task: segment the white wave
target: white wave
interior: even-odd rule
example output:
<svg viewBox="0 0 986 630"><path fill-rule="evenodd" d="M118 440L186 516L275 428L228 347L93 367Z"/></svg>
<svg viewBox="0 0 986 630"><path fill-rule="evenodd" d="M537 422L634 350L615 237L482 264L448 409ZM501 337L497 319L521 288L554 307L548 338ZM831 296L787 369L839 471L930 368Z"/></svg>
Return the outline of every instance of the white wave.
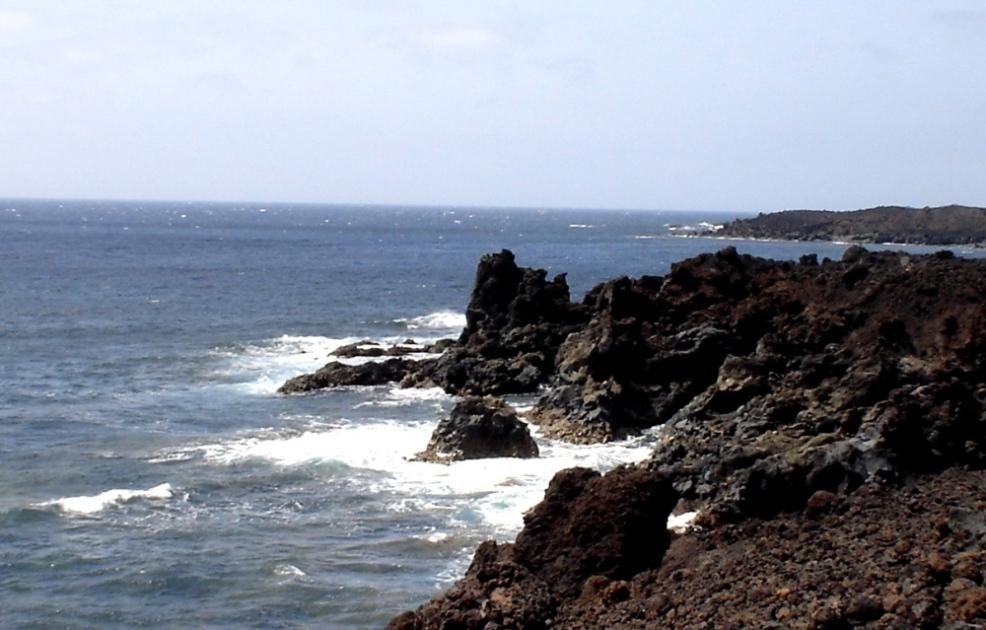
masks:
<svg viewBox="0 0 986 630"><path fill-rule="evenodd" d="M384 355L368 357L364 356L348 357L339 357L332 355L327 360L347 365L360 365L368 363L383 362L396 357ZM418 361L426 359L437 358L441 354L420 352L414 352L400 356L399 358Z"/></svg>
<svg viewBox="0 0 986 630"><path fill-rule="evenodd" d="M147 459L147 463L160 464L168 464L183 463L194 459L194 455L185 450L178 450L176 451L163 452L162 454Z"/></svg>
<svg viewBox="0 0 986 630"><path fill-rule="evenodd" d="M633 238L637 240L654 240L662 238L658 235L635 235L631 238Z"/></svg>
<svg viewBox="0 0 986 630"><path fill-rule="evenodd" d="M444 310L410 318L399 318L393 321L400 323L404 323L408 330L428 329L453 330L460 330L466 326L466 318L464 313L446 310Z"/></svg>
<svg viewBox="0 0 986 630"><path fill-rule="evenodd" d="M725 227L721 224L715 224L705 221L701 221L694 225L686 224L663 224L668 231L675 235L696 235L702 232L716 232Z"/></svg>
<svg viewBox="0 0 986 630"><path fill-rule="evenodd" d="M169 499L174 495L170 483L164 483L146 490L112 489L93 496L84 496L66 497L42 503L41 506L53 506L66 513L86 515L98 513L109 507L140 499L157 500Z"/></svg>
<svg viewBox="0 0 986 630"><path fill-rule="evenodd" d="M393 496L393 511L438 510L459 514L451 518L482 520L504 540L512 538L521 527L523 513L542 499L544 490L554 474L565 467L580 466L606 471L620 464L640 461L650 453L655 435L649 434L629 441L592 445L574 445L540 438L532 431L539 443L542 457L531 459L499 458L470 460L445 464L408 461L417 453L424 449L435 426L435 422L400 422L388 420L341 426L331 430L308 431L299 435L279 437L250 437L199 447L207 461L225 465L258 460L282 467L336 461L352 468L379 472L367 489L372 492Z"/></svg>
<svg viewBox="0 0 986 630"><path fill-rule="evenodd" d="M214 374L221 380L233 380L235 387L251 394L265 395L273 394L284 381L294 376L316 370L330 360L331 353L343 345L360 341L352 337L338 338L315 336L283 335L279 337L240 346L213 349L212 354L220 360Z"/></svg>
<svg viewBox="0 0 986 630"><path fill-rule="evenodd" d="M574 229L589 229L597 227L595 225L587 224L569 224L568 227Z"/></svg>
<svg viewBox="0 0 986 630"><path fill-rule="evenodd" d="M214 374L222 380L233 380L233 386L247 393L261 395L273 394L287 379L300 374L314 371L331 361L354 365L375 361L383 361L392 357L337 357L332 354L342 346L363 341L363 337L333 337L283 335L279 337L240 346L213 349L212 354L220 360ZM371 345L387 347L397 344L404 345L404 337L390 336L371 340ZM419 351L405 356L409 359L425 359L437 356Z"/></svg>
<svg viewBox="0 0 986 630"><path fill-rule="evenodd" d="M283 577L300 577L307 576L305 572L294 565L290 564L281 564L274 567L273 572L275 575Z"/></svg>
<svg viewBox="0 0 986 630"><path fill-rule="evenodd" d="M357 404L354 408L375 407L402 407L425 403L434 403L439 404L444 401L452 400L453 396L449 395L442 389L438 387L428 388L408 388L392 387L385 393L383 398L370 400Z"/></svg>

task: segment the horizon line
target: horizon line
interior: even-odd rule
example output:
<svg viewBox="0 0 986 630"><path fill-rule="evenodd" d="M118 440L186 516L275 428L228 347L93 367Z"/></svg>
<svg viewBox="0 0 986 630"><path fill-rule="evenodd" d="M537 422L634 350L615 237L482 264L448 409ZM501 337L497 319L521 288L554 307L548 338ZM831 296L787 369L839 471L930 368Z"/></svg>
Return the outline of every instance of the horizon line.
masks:
<svg viewBox="0 0 986 630"><path fill-rule="evenodd" d="M469 210L534 210L557 211L567 210L582 211L627 212L704 212L720 214L738 213L743 214L753 214L764 210L736 209L655 208L633 207L607 207L544 205L496 205L429 203L355 202L252 200L182 199L121 197L42 197L0 196L0 202L68 202L72 203L87 202L175 204L215 204L232 205L239 204L281 206L310 206L350 208L403 208Z"/></svg>

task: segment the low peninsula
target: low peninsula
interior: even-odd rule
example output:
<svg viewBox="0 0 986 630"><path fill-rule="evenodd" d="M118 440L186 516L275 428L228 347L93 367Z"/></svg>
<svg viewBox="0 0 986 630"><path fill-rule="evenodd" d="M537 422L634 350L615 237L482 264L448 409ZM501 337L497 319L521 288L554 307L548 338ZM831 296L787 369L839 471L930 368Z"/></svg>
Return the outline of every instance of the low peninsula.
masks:
<svg viewBox="0 0 986 630"><path fill-rule="evenodd" d="M761 239L938 245L986 245L986 208L957 205L917 208L897 206L884 206L852 211L804 210L789 210L773 213L762 213L753 218L733 220L713 232L702 233L709 236Z"/></svg>

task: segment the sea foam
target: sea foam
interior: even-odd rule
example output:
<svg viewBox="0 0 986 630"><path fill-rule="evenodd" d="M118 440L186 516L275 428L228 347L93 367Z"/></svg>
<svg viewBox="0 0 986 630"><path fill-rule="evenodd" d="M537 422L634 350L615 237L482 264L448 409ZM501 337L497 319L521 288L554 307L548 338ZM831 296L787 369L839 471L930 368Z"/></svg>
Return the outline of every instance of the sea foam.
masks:
<svg viewBox="0 0 986 630"><path fill-rule="evenodd" d="M278 467L332 462L341 463L350 468L382 473L371 478L367 491L391 496L394 512L445 511L451 514L451 520L467 526L480 520L503 540L511 539L522 526L522 514L542 499L545 488L556 471L573 466L584 466L605 472L620 464L640 461L650 453L655 437L653 433L626 441L592 445L575 445L539 438L536 429L532 431L539 443L542 456L532 459L498 458L469 460L445 464L411 461L414 455L424 449L435 426L434 422L402 422L388 420L348 424L327 430L317 430L281 437L257 436L240 438L200 447L206 460L216 464L229 465L251 461L265 461Z"/></svg>
<svg viewBox="0 0 986 630"><path fill-rule="evenodd" d="M171 498L173 494L172 486L168 483L164 483L146 490L118 489L111 489L96 495L86 496L87 495L60 498L39 505L55 507L67 514L88 515L98 513L112 506L121 504L141 499L154 500L162 500Z"/></svg>
<svg viewBox="0 0 986 630"><path fill-rule="evenodd" d="M466 318L464 313L447 310L442 310L410 318L398 318L393 321L405 324L408 330L417 330L421 329L458 331L466 326Z"/></svg>
<svg viewBox="0 0 986 630"><path fill-rule="evenodd" d="M216 378L244 392L257 395L272 395L287 379L300 374L315 371L331 360L351 365L385 360L391 357L337 357L331 354L343 346L363 341L364 337L339 337L284 335L254 343L212 349L211 354L219 361L213 372ZM404 336L387 336L369 340L372 344L387 347L403 343ZM422 352L416 352L405 356L409 359L423 359L436 356Z"/></svg>

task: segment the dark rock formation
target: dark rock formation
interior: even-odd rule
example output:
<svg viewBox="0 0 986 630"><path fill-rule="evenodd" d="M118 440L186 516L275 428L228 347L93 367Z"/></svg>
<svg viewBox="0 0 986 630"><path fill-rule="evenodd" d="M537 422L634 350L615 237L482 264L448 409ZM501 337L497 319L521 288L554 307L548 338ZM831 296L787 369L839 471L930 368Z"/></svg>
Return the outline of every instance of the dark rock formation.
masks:
<svg viewBox="0 0 986 630"><path fill-rule="evenodd" d="M475 283L466 312L467 324L458 341L437 360L422 362L420 368L403 381L405 386L437 385L454 394L494 395L533 392L554 373L554 358L558 347L568 334L580 328L588 318L587 308L571 303L564 273L548 282L545 270L518 267L511 251L504 250L498 254L484 255L478 266Z"/></svg>
<svg viewBox="0 0 986 630"><path fill-rule="evenodd" d="M331 387L362 385L377 385L401 381L416 364L413 360L393 358L382 362L370 362L358 365L347 365L337 362L331 362L313 373L301 375L290 379L278 389L278 393L286 394L301 393Z"/></svg>
<svg viewBox="0 0 986 630"><path fill-rule="evenodd" d="M799 508L817 490L846 492L871 479L894 480L908 474L959 464L980 466L986 463L986 362L986 303L986 265L981 261L869 252L851 247L843 262L804 266L740 258L754 279L741 298L703 308L705 324L720 312L719 325L733 331L729 355L711 366L717 371L710 385L672 415L649 465L673 475L677 489L686 497L716 503L723 511L759 515Z"/></svg>
<svg viewBox="0 0 986 630"><path fill-rule="evenodd" d="M599 582L627 579L646 569L657 568L669 543L665 523L677 498L667 479L656 473L623 467L604 476L586 469L570 469L557 474L546 491L545 499L525 517L525 527L514 544L498 545L490 540L479 548L465 577L444 595L414 611L396 617L388 627L397 630L415 630L427 628L517 628L534 629L552 627L553 617L577 601L584 590L593 590Z"/></svg>
<svg viewBox="0 0 986 630"><path fill-rule="evenodd" d="M531 436L526 424L519 420L514 409L501 400L493 397L467 397L455 405L449 417L441 421L433 432L427 448L414 459L423 461L442 462L493 457L507 457L530 458L537 457L539 453L537 445Z"/></svg>
<svg viewBox="0 0 986 630"><path fill-rule="evenodd" d="M855 246L841 262L779 262L738 255L732 248L677 263L665 278L618 279L604 284L586 297L594 316L584 328L569 336L556 355L557 374L529 416L548 436L586 442L619 438L661 422L668 423L650 465L671 475L679 492L688 499L720 503L724 510L755 514L800 507L815 490L847 491L870 479L892 479L911 472L958 463L985 464L986 332L986 263L942 255L926 256L870 252Z"/></svg>
<svg viewBox="0 0 986 630"><path fill-rule="evenodd" d="M467 325L456 342L439 342L427 348L427 352L442 353L439 358L422 360L405 370L398 379L406 387L440 386L451 394L474 395L496 395L533 392L550 378L554 371L554 359L558 348L567 335L583 326L589 315L587 306L572 304L564 273L549 281L545 270L518 267L511 251L483 256L478 266L475 283L466 312ZM345 383L333 378L297 378L282 386L282 391L298 391L299 386L329 387ZM358 343L353 348L339 351L367 356L369 352L380 356L404 353L398 345L392 352L367 350ZM368 380L380 373L378 369L360 366L359 374Z"/></svg>
<svg viewBox="0 0 986 630"><path fill-rule="evenodd" d="M794 240L820 240L905 243L938 245L959 244L986 244L986 208L953 205L944 207L918 209L895 206L887 206L847 212L795 210L764 214L750 219L738 219L706 235Z"/></svg>
<svg viewBox="0 0 986 630"><path fill-rule="evenodd" d="M417 346L411 339L404 342L406 343L387 346L383 346L371 340L364 340L341 346L332 352L334 356L346 358L357 357L380 357L384 356L393 357L405 356L410 354L426 352L427 348Z"/></svg>
<svg viewBox="0 0 986 630"><path fill-rule="evenodd" d="M769 285L781 271L781 263L738 256L732 247L713 255L708 254L674 265L667 277L620 278L600 285L584 298L594 316L584 328L567 339L556 355L557 373L548 392L531 413L532 421L541 425L547 435L578 442L595 442L621 438L665 421L716 381L719 366L730 354L748 351L756 344L758 314L745 315L738 321L739 312L732 309L764 285Z"/></svg>

